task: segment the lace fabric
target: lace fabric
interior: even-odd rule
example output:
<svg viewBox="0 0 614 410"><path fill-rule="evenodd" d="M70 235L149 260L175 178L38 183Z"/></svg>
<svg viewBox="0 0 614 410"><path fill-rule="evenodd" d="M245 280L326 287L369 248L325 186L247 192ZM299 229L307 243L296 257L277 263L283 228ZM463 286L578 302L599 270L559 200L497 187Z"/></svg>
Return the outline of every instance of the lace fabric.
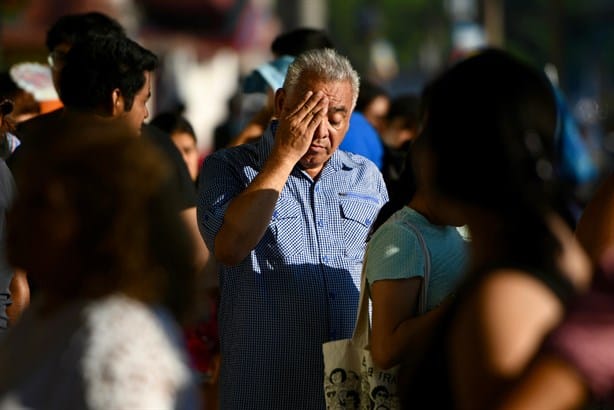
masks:
<svg viewBox="0 0 614 410"><path fill-rule="evenodd" d="M99 300L73 304L52 315L41 317L32 311L28 312L13 330L0 349L8 349L0 353L0 372L6 376L0 388L0 408L9 405L15 408L25 408L68 409L72 408L107 409L131 408L164 409L177 408L183 393L190 390L192 381L189 369L179 347L168 332L169 327L164 325L160 316L144 304L120 294L115 294ZM16 366L22 367L18 372L12 371ZM41 334L40 329L47 329Z"/></svg>
<svg viewBox="0 0 614 410"><path fill-rule="evenodd" d="M156 316L149 310L125 297L118 296L90 305L86 311L89 340L83 363L83 369L87 394L87 400L93 409L125 408L173 408L176 394L189 379L189 375L180 355L166 335Z"/></svg>

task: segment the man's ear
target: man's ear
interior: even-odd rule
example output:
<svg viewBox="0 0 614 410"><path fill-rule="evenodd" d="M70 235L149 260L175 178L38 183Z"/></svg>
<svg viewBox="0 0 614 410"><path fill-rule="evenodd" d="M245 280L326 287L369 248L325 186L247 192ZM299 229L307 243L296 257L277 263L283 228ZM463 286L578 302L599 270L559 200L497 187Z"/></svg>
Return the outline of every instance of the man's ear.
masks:
<svg viewBox="0 0 614 410"><path fill-rule="evenodd" d="M112 116L118 116L124 112L125 102L120 90L117 88L113 90L112 95L112 108L111 110Z"/></svg>
<svg viewBox="0 0 614 410"><path fill-rule="evenodd" d="M273 114L275 118L279 118L281 114L286 97L285 89L281 88L276 90L274 98L274 114Z"/></svg>

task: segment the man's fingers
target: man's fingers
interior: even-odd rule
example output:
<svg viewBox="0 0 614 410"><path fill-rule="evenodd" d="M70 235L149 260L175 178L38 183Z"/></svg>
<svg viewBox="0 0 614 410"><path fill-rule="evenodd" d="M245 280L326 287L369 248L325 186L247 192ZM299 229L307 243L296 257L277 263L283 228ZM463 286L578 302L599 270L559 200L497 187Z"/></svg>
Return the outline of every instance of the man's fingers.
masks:
<svg viewBox="0 0 614 410"><path fill-rule="evenodd" d="M315 113L321 111L327 103L323 102L328 100L322 92L318 91L317 93L308 92L302 102L297 108L294 112L298 121L301 122L306 120L309 121L311 116ZM307 99L307 94L309 96Z"/></svg>
<svg viewBox="0 0 614 410"><path fill-rule="evenodd" d="M313 115L325 116L327 115L328 107L328 98L324 95L323 98L319 100L317 104L312 111Z"/></svg>
<svg viewBox="0 0 614 410"><path fill-rule="evenodd" d="M293 110L289 113L289 116L300 115L302 114L302 118L304 115L310 111L309 107L307 105L308 101L312 98L314 94L312 91L308 91L303 98L300 103L295 106Z"/></svg>

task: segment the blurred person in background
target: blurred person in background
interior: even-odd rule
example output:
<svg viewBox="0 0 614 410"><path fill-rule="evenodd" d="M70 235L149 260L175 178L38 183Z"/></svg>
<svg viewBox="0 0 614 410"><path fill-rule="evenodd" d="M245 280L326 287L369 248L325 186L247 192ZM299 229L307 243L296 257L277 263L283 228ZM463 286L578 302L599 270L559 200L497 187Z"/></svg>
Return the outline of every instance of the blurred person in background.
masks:
<svg viewBox="0 0 614 410"><path fill-rule="evenodd" d="M95 12L65 15L59 18L47 31L45 44L49 53L48 60L52 78L52 82L57 94L59 95L59 79L66 55L72 46L78 39L83 40L94 35L125 35L123 28L113 19L101 13ZM25 121L21 122L15 132L21 142L27 142L41 138L54 126L57 119L63 112L63 106ZM15 157L11 156L7 160L7 164L12 168Z"/></svg>
<svg viewBox="0 0 614 410"><path fill-rule="evenodd" d="M89 64L101 64L92 67L78 55L73 58L75 75L65 75L65 87L70 88L81 101L77 102L72 112L93 111L103 114L91 118L109 118L110 109L119 114L123 112L115 110L114 102L127 97L126 103L133 97L135 83L144 87L146 80L150 82L150 71L146 72L145 67L155 68L157 64L157 57L127 37L122 26L109 16L96 12L68 14L58 19L47 32L46 45L49 51L55 87L60 87L60 80L69 52L75 44L80 44L78 53L89 60ZM157 128L144 123L148 109L144 104L146 101L137 101L138 115L131 107L123 106L132 113L133 128L136 135L142 133L162 150L172 165L174 181L172 185L176 190L179 198L178 210L193 236L195 266L199 271L205 269L208 259L208 252L199 234L196 219L196 191L188 170L180 152L165 133ZM47 133L63 120L64 108L39 116L23 123L16 132L23 145L27 146L29 142L45 144ZM116 76L111 80L117 89L124 92L128 91L128 95L120 95L113 90L113 95L100 96L91 89L97 87L99 81L109 81L112 73ZM100 41L110 46L115 41L124 42L134 53L134 48L147 51L142 55L118 54L127 50L96 50ZM20 155L11 155L6 162L12 169ZM117 75L118 65L113 68L113 61L129 63L122 67L123 73ZM138 79L131 76L123 78L127 72L136 73ZM59 95L65 105L61 89L57 89ZM85 107L79 107L80 103L86 103ZM129 81L137 81L130 85ZM110 70L105 72L103 67Z"/></svg>
<svg viewBox="0 0 614 410"><path fill-rule="evenodd" d="M140 136L143 122L149 115L146 104L151 94L151 74L158 64L156 56L124 35L91 37L73 45L70 50L63 58L63 68L59 79L60 93L64 107L56 112L34 118L23 124L35 123L28 134L20 134L21 144L9 159L12 170L20 167L20 158L28 151L44 150L54 143L54 139L63 133L73 133L77 130L100 127L122 130L126 135Z"/></svg>
<svg viewBox="0 0 614 410"><path fill-rule="evenodd" d="M387 115L390 108L391 99L388 93L385 89L374 82L367 79L362 79L361 82L359 95L356 106L356 111L361 113L367 120L377 131L380 136L381 136L385 128Z"/></svg>
<svg viewBox="0 0 614 410"><path fill-rule="evenodd" d="M63 15L51 26L46 35L45 46L49 52L48 59L49 66L51 66L53 82L57 90L59 90L60 76L65 60L67 54L74 44L81 40L94 36L125 36L126 32L119 22L103 13L94 11L92 12Z"/></svg>
<svg viewBox="0 0 614 410"><path fill-rule="evenodd" d="M177 343L176 324L186 319L191 309L190 292L194 285L190 238L175 209L177 199L168 188L170 169L160 152L143 139L135 139L116 130L97 128L78 136L59 134L45 152L33 150L24 153L17 181L18 195L9 215L8 252L10 264L28 272L38 285L38 291L18 323L7 335L0 347L0 408L65 409L173 408L194 409L200 402L181 345Z"/></svg>
<svg viewBox="0 0 614 410"><path fill-rule="evenodd" d="M168 134L179 151L180 151L187 166L191 177L195 184L197 184L199 168L199 155L197 147L197 138L193 128L189 121L179 113L171 112L160 112L150 122L150 124L164 131Z"/></svg>
<svg viewBox="0 0 614 410"><path fill-rule="evenodd" d="M547 334L559 324L576 295L587 290L592 274L591 263L566 219L566 202L573 193L572 187L557 174L560 159L556 144L557 108L552 86L543 73L502 50L485 49L453 65L427 86L423 95L426 107L423 128L414 146L415 154L426 161L425 177L433 191L447 205L441 210L449 217L465 221L471 234L469 267L464 281L437 326L425 352L412 351L407 354L421 357L417 366L402 366L401 389L406 407L451 409L494 409L510 387L526 372Z"/></svg>
<svg viewBox="0 0 614 410"><path fill-rule="evenodd" d="M365 268L372 305L371 351L374 362L382 368L387 369L409 359L411 352L422 352L430 340L433 330L447 309L451 295L455 292L465 273L469 258L469 246L457 229L463 222L452 218L445 211L447 204L434 194L424 176L427 165L424 158L415 156L411 162L414 168L413 172L405 172L403 181L409 193L396 193L395 201L403 197L407 200L389 218L382 214L395 203L391 199L380 211L367 246Z"/></svg>
<svg viewBox="0 0 614 410"><path fill-rule="evenodd" d="M590 408L608 409L614 406L614 217L614 174L610 174L599 186L584 209L577 224L576 233L578 239L586 250L595 269L595 274L589 291L576 299L571 305L564 320L545 340L539 354L531 364L529 369L505 397L498 409L505 410L535 408L552 410Z"/></svg>
<svg viewBox="0 0 614 410"><path fill-rule="evenodd" d="M401 176L407 167L411 168L411 145L417 136L419 131L419 117L420 106L419 97L412 94L401 94L391 99L390 107L386 116L385 126L383 131L380 135L384 146L384 152L382 172L392 201L396 193L413 189L406 181L402 181ZM406 170L411 173L411 169ZM401 203L405 204L406 200Z"/></svg>
<svg viewBox="0 0 614 410"><path fill-rule="evenodd" d="M41 113L41 104L35 99L33 94L18 86L12 78L9 71L5 71L0 73L0 99L4 98L9 99L13 102L14 105L13 110L10 115L16 124L38 115Z"/></svg>
<svg viewBox="0 0 614 410"><path fill-rule="evenodd" d="M361 112L354 111L350 119L350 126L346 137L340 147L342 150L358 154L372 161L381 172L383 165L384 149L382 141L377 131Z"/></svg>
<svg viewBox="0 0 614 410"><path fill-rule="evenodd" d="M201 305L197 309L198 315L192 323L188 323L184 328L186 342L192 365L200 375L201 382L206 408L216 409L220 357L219 350L218 321L217 315L219 302L219 284L213 255L209 255L204 280L197 283L198 292L197 305ZM195 134L190 122L177 112L163 112L156 115L149 123L153 126L159 128L169 135L182 154L196 185L199 171L199 160Z"/></svg>
<svg viewBox="0 0 614 410"><path fill-rule="evenodd" d="M342 143L340 148L347 151L362 155L374 162L379 169L383 170L384 150L384 146L381 138L381 134L384 130L385 126L386 115L389 109L390 99L387 93L383 88L368 80L362 80L356 108L350 120L350 128L346 137Z"/></svg>
<svg viewBox="0 0 614 410"><path fill-rule="evenodd" d="M66 55L72 46L79 40L83 41L91 36L102 35L125 35L124 29L118 22L104 14L97 12L89 12L87 13L71 14L60 17L49 29L46 34L45 45L49 53L48 61L51 72L53 84L59 96L59 82L61 71L64 65ZM44 114L35 119L22 123L17 131L20 140L26 141L34 134L34 138L47 130L48 121L52 121L63 112L62 107Z"/></svg>
<svg viewBox="0 0 614 410"><path fill-rule="evenodd" d="M30 290L26 275L22 270L16 270L9 265L5 255L6 245L7 213L12 205L16 193L12 174L2 159L0 157L0 340L4 335L5 331L16 324L23 311L29 304ZM10 100L0 100L0 146L4 145L8 133L12 126L7 118L14 106Z"/></svg>

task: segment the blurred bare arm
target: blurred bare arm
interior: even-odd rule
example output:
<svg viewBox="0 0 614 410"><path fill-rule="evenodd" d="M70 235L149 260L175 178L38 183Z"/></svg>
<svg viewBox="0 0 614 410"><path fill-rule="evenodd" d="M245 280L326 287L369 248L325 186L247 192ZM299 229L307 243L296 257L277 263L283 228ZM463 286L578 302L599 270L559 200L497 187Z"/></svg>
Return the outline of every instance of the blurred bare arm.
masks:
<svg viewBox="0 0 614 410"><path fill-rule="evenodd" d="M418 358L426 348L432 332L447 304L447 302L423 315L417 316L417 306L423 279L418 277L408 279L378 280L372 284L370 290L372 302L372 326L371 349L374 362L379 366L385 369L400 363L402 359L406 363L412 363L412 356Z"/></svg>
<svg viewBox="0 0 614 410"><path fill-rule="evenodd" d="M499 402L498 410L539 410L544 409L557 410L580 409L589 397L585 382L580 376L570 365L555 356L546 355L540 357L523 378Z"/></svg>

